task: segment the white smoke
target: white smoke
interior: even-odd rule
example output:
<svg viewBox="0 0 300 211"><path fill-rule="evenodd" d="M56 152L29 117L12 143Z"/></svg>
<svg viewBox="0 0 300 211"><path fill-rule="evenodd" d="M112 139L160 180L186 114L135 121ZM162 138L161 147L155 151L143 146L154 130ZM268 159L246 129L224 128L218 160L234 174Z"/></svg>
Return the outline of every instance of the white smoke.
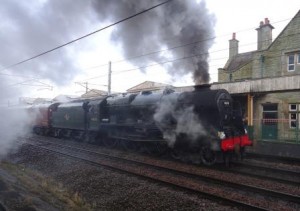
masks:
<svg viewBox="0 0 300 211"><path fill-rule="evenodd" d="M29 87L21 86L22 82L31 77L49 81L59 86L68 84L79 72L76 61L72 56L71 50L78 52L84 47L77 45L70 46L29 61L5 70L6 67L46 51L67 42L85 33L90 32L89 28L92 19L90 4L79 0L52 0L34 1L2 0L0 8L1 27L0 40L1 51L0 58L0 103L1 107L0 112L0 155L4 155L11 149L16 148L18 138L28 133L31 129L29 125L36 114L26 112L25 106L21 105L8 107L8 104L12 104L17 105L19 97L30 92ZM25 75L27 79L21 79L18 77L11 77L15 75ZM14 84L19 84L19 86L11 86Z"/></svg>
<svg viewBox="0 0 300 211"><path fill-rule="evenodd" d="M168 141L168 146L173 147L175 143L176 139L176 130L172 127L171 126L174 122L173 115L175 112L175 104L170 95L163 97L160 103L158 103L157 108L154 115L154 119L156 123L159 128L163 133L164 139Z"/></svg>
<svg viewBox="0 0 300 211"><path fill-rule="evenodd" d="M18 138L23 136L27 134L31 131L31 124L35 118L36 114L28 112L29 105L24 104L20 104L18 97L27 91L26 89L20 89L9 85L13 81L3 80L0 84L0 145L0 157L5 156L9 151L17 148L18 144Z"/></svg>
<svg viewBox="0 0 300 211"><path fill-rule="evenodd" d="M202 137L206 136L207 134L198 116L194 111L194 107L192 106L184 108L177 108L177 103L172 94L168 96L164 96L158 106L154 115L154 119L156 123L160 129L163 133L164 139L167 140L169 147L173 147L176 141L177 137L181 134L187 135L187 140L192 143L199 140Z"/></svg>
<svg viewBox="0 0 300 211"><path fill-rule="evenodd" d="M194 109L193 106L186 108L178 113L177 111L175 116L177 120L176 131L177 134L184 133L189 135L189 139L193 141L195 141L202 137L206 135L206 132L201 123L199 118L197 114L194 113Z"/></svg>
<svg viewBox="0 0 300 211"><path fill-rule="evenodd" d="M28 111L28 107L24 106L16 106L10 107L6 106L2 106L0 109L0 117L1 115L0 124L0 157L4 156L11 150L16 148L17 146L18 138L23 136L29 133L32 120L34 117L27 112Z"/></svg>

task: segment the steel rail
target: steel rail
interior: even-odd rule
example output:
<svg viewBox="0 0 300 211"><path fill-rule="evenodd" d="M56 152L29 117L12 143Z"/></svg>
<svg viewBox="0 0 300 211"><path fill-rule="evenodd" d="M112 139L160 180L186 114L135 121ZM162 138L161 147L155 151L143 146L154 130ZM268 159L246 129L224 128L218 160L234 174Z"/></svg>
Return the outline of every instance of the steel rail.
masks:
<svg viewBox="0 0 300 211"><path fill-rule="evenodd" d="M133 160L132 159L122 158L115 156L105 154L85 149L79 148L72 146L72 147L62 144L50 143L52 144L60 147L61 148L68 148L74 150L74 149L81 152L87 153L93 153L97 155L98 156L103 156L110 159L114 159L120 161L125 161L157 169L158 170L162 170L172 172L173 174L185 176L191 178L199 179L218 184L224 185L224 181L226 184L226 186L230 186L235 188L239 188L239 191L242 187L245 191L251 191L256 193L265 194L270 196L279 198L298 203L300 203L299 196L295 196L284 193L269 190L252 186L230 182L222 180L220 180L201 175L188 173L187 172L179 171L174 169L151 165L151 164ZM36 146L42 148L46 150L51 150L57 153L64 155L65 153L58 152L55 150L47 148L44 146ZM73 157L75 156L73 155L67 155ZM83 159L78 157L77 157L77 159ZM259 207L254 207L257 208Z"/></svg>

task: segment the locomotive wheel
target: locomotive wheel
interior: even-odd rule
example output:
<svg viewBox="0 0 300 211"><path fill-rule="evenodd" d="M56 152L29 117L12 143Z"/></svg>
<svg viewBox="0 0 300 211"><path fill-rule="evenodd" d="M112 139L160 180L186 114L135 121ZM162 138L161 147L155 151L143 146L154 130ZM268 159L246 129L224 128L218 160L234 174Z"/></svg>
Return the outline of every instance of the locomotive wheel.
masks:
<svg viewBox="0 0 300 211"><path fill-rule="evenodd" d="M245 157L246 156L245 147L242 147L240 150L240 158L242 161Z"/></svg>
<svg viewBox="0 0 300 211"><path fill-rule="evenodd" d="M167 149L168 148L164 145L160 143L156 142L152 143L147 143L144 147L145 150L148 154L160 156L160 155L164 154Z"/></svg>
<svg viewBox="0 0 300 211"><path fill-rule="evenodd" d="M137 151L139 147L138 148L138 144L133 141L121 140L120 140L122 147L127 151L133 152Z"/></svg>
<svg viewBox="0 0 300 211"><path fill-rule="evenodd" d="M215 164L216 160L216 157L215 152L210 149L210 147L206 146L207 147L202 147L201 151L200 152L200 158L203 164L210 166L211 165Z"/></svg>
<svg viewBox="0 0 300 211"><path fill-rule="evenodd" d="M227 153L229 152L225 153L224 154L224 163L226 167L230 167L233 154L231 153Z"/></svg>
<svg viewBox="0 0 300 211"><path fill-rule="evenodd" d="M67 139L70 138L72 131L70 130L63 130L62 133L63 138Z"/></svg>
<svg viewBox="0 0 300 211"><path fill-rule="evenodd" d="M55 129L54 132L54 137L57 138L62 138L62 134L61 131L62 133L61 129Z"/></svg>
<svg viewBox="0 0 300 211"><path fill-rule="evenodd" d="M42 132L40 128L36 127L34 129L34 133L38 135L42 135Z"/></svg>
<svg viewBox="0 0 300 211"><path fill-rule="evenodd" d="M50 130L48 129L44 129L44 131L43 135L46 136L51 136Z"/></svg>
<svg viewBox="0 0 300 211"><path fill-rule="evenodd" d="M86 138L88 138L87 142L90 143L96 143L97 138L97 134L95 133L91 133L87 135L89 136Z"/></svg>
<svg viewBox="0 0 300 211"><path fill-rule="evenodd" d="M103 145L109 148L113 148L117 145L118 141L116 139L108 138L104 138L102 141Z"/></svg>
<svg viewBox="0 0 300 211"><path fill-rule="evenodd" d="M171 152L171 156L173 159L180 160L182 157L179 151L173 149Z"/></svg>

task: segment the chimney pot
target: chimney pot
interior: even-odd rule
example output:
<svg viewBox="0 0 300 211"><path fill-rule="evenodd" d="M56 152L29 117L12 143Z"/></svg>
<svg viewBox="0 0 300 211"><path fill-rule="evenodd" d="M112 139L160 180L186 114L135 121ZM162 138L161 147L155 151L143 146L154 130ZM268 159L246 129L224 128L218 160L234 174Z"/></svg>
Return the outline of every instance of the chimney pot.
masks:
<svg viewBox="0 0 300 211"><path fill-rule="evenodd" d="M231 59L237 55L238 55L238 42L240 41L236 40L236 33L232 33L232 38L233 39L229 40L229 59Z"/></svg>
<svg viewBox="0 0 300 211"><path fill-rule="evenodd" d="M264 22L262 20L260 23L260 26L263 26L264 24Z"/></svg>
<svg viewBox="0 0 300 211"><path fill-rule="evenodd" d="M272 29L274 28L270 23L269 19L267 18L265 18L264 21L261 21L260 24L259 28L256 29L258 33L258 38L257 42L258 46L257 49L260 50L264 50L268 48L271 45L272 41Z"/></svg>
<svg viewBox="0 0 300 211"><path fill-rule="evenodd" d="M265 24L269 24L269 19L267 18L265 18Z"/></svg>

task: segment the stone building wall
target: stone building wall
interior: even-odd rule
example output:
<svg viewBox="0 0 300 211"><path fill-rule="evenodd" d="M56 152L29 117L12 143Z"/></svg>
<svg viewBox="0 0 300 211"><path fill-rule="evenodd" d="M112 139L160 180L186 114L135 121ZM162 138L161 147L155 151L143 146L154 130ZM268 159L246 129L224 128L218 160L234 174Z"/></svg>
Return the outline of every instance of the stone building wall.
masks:
<svg viewBox="0 0 300 211"><path fill-rule="evenodd" d="M263 120L263 105L273 104L277 104L277 113L278 117L275 121L277 129L277 140L284 140L295 141L300 139L300 133L299 129L291 128L290 125L290 120L289 116L290 112L289 107L290 104L297 104L297 111L295 111L297 114L297 123L299 123L300 111L300 91L291 91L289 92L271 93L254 95L254 113L253 117L254 121L254 131L256 137L261 137Z"/></svg>

